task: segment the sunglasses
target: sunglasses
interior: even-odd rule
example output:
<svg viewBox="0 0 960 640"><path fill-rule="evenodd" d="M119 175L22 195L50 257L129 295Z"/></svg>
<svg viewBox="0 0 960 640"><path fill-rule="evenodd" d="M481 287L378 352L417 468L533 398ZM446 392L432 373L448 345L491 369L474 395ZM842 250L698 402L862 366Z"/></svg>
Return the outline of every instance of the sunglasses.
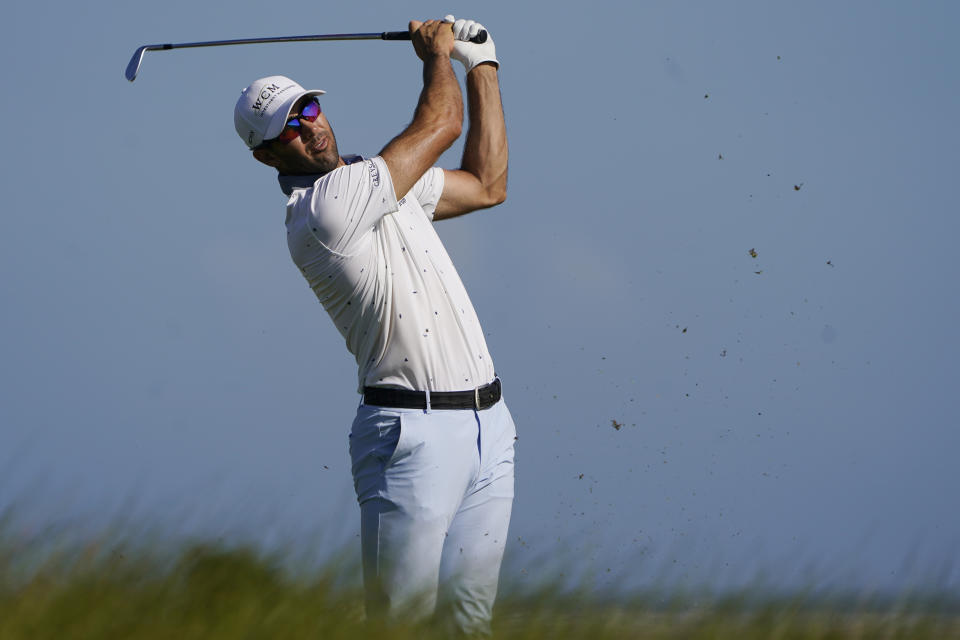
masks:
<svg viewBox="0 0 960 640"><path fill-rule="evenodd" d="M301 119L310 122L315 122L321 111L319 100L313 96L302 108L300 114L287 122L284 128L278 136L273 139L283 144L287 144L293 141L300 135Z"/></svg>

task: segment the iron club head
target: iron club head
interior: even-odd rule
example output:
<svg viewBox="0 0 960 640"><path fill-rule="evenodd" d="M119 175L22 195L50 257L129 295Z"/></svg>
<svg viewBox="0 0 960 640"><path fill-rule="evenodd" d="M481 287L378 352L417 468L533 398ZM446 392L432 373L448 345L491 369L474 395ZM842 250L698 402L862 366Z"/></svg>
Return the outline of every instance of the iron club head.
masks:
<svg viewBox="0 0 960 640"><path fill-rule="evenodd" d="M137 75L139 69L142 62L143 56L149 45L145 45L138 48L133 55L128 64L125 71L125 76L128 81L133 82Z"/></svg>

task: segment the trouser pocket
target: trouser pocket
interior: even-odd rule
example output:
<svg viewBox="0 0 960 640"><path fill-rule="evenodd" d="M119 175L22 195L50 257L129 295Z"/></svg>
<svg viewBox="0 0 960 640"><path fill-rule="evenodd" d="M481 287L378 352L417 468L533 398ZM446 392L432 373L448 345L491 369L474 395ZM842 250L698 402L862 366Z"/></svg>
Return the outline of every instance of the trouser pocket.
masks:
<svg viewBox="0 0 960 640"><path fill-rule="evenodd" d="M403 455L407 448L406 442L409 429L403 427L399 412L364 406L360 408L352 426L350 436L350 451L354 484L358 502L362 503L374 497L382 496L385 490L385 471L395 458Z"/></svg>

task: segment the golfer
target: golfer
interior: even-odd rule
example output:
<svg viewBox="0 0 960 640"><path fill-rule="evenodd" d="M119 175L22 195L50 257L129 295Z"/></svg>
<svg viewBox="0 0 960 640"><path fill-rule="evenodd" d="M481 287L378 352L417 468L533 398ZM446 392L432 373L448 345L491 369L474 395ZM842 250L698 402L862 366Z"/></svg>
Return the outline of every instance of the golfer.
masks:
<svg viewBox="0 0 960 640"><path fill-rule="evenodd" d="M352 470L360 510L363 569L368 615L425 619L436 610L465 634L488 634L514 494L514 424L504 401L478 318L454 266L431 223L502 203L506 196L508 151L493 38L480 45L468 41L484 27L475 21L446 19L409 23L414 50L423 63L423 88L411 123L373 158L341 155L331 125L322 112L318 90L308 91L283 75L259 79L244 90L234 109L236 129L257 160L276 169L287 200L286 224L290 254L357 359L361 400L350 434ZM432 165L461 134L464 102L450 59L464 63L470 120L460 169L443 170Z"/></svg>

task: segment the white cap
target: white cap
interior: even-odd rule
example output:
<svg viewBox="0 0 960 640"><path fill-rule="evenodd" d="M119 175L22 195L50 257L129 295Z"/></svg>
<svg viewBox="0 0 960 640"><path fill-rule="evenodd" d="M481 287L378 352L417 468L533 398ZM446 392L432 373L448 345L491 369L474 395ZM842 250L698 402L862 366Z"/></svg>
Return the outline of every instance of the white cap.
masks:
<svg viewBox="0 0 960 640"><path fill-rule="evenodd" d="M284 76L271 76L257 80L243 90L235 106L234 119L236 131L251 150L257 147L265 140L269 140L278 136L285 126L291 110L297 101L304 96L325 94L322 90L306 90L296 82Z"/></svg>

